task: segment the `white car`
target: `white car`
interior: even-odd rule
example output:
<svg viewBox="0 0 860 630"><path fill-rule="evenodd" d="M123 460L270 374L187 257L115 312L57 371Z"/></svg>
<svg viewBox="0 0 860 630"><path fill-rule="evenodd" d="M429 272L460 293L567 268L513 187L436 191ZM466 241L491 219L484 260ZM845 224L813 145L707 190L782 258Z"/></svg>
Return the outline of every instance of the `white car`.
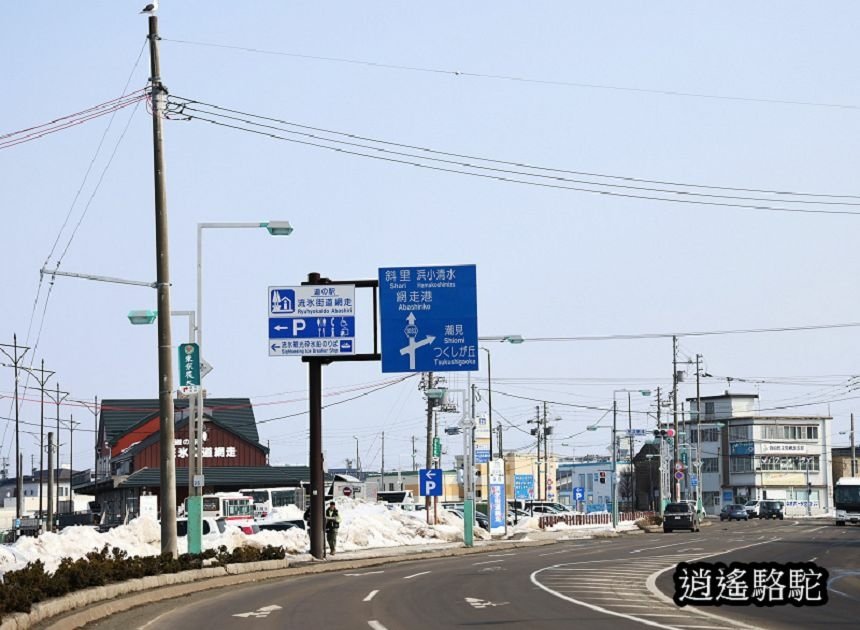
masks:
<svg viewBox="0 0 860 630"><path fill-rule="evenodd" d="M744 508L747 513L748 517L758 517L760 509L761 501L757 500L751 500L744 505Z"/></svg>

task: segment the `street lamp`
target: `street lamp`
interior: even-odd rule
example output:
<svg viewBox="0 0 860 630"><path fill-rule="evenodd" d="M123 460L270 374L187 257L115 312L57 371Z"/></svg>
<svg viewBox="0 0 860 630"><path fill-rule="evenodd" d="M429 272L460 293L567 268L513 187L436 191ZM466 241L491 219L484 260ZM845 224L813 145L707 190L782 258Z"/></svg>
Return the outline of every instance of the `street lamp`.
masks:
<svg viewBox="0 0 860 630"><path fill-rule="evenodd" d="M360 479L360 471L359 448L359 438L356 436L352 436L356 444L356 450L355 465L356 477Z"/></svg>
<svg viewBox="0 0 860 630"><path fill-rule="evenodd" d="M289 222L284 220L274 220L266 222L202 222L197 224L197 303L196 307L197 319L197 343L201 359L203 350L202 335L203 314L202 283L202 233L204 229L266 229L271 236L288 236L293 233L293 228ZM194 493L188 497L188 534L189 552L193 553L202 551L202 486L190 488ZM203 439L203 389L201 385L196 395L197 411L196 418L189 417L189 443L197 442L195 468L203 477L202 445ZM195 429L193 439L191 435L191 426Z"/></svg>

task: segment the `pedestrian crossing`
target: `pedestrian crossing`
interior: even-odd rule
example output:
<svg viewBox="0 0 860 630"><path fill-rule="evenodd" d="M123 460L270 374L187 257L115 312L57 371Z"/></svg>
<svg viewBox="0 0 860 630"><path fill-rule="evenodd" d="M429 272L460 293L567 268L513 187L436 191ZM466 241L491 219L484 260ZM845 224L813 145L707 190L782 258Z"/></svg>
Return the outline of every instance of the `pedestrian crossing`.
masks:
<svg viewBox="0 0 860 630"><path fill-rule="evenodd" d="M712 613L689 607L680 608L669 599L655 594L649 587L649 579L669 567L690 559L690 553L675 553L666 555L645 557L621 560L576 562L555 565L537 571L531 575L532 582L545 591L568 601L597 611L638 622L644 625L669 630L685 630L752 629L749 625Z"/></svg>

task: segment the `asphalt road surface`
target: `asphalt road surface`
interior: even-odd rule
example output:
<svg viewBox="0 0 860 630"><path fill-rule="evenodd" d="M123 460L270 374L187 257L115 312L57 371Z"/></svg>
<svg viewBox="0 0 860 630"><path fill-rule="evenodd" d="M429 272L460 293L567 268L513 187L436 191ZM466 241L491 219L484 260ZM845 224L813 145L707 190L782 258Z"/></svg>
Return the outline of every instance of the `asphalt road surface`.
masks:
<svg viewBox="0 0 860 630"><path fill-rule="evenodd" d="M533 629L571 627L615 630L648 627L674 629L761 628L778 630L790 628L855 628L860 626L860 527L835 527L831 521L784 521L715 523L698 533L644 534L608 539L565 541L552 545L438 559L409 561L354 571L349 570L269 581L226 589L215 590L128 611L87 627L108 630L212 630L219 628L262 630L290 628L324 629L357 628L380 630L457 628L478 625ZM829 602L821 607L771 606L678 607L670 600L675 589L671 577L676 563L698 559L708 562L813 562L830 571Z"/></svg>

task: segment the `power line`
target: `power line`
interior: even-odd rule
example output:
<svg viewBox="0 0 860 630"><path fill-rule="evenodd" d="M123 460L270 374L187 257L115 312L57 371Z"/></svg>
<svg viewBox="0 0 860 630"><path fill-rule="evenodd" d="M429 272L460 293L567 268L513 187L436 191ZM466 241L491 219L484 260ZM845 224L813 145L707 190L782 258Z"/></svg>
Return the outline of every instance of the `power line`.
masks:
<svg viewBox="0 0 860 630"><path fill-rule="evenodd" d="M510 166L520 168L588 177L595 177L630 182L654 184L658 185L749 193L757 193L784 196L794 196L845 199L860 199L860 195L847 195L753 188L746 188L648 179L623 175L599 173L543 166L521 162L509 161L466 154L448 152L412 144L395 142L352 133L312 126L272 117L254 114L185 97L171 96L173 106L181 109L177 113L182 114L181 107L195 104L221 111L236 114L300 129L344 137L354 140L418 151L424 153ZM205 112L211 115L230 117L212 112ZM245 121L260 126L265 126L251 121Z"/></svg>
<svg viewBox="0 0 860 630"><path fill-rule="evenodd" d="M290 52L269 50L207 42L163 38L164 42L232 50L274 56L358 65L376 68L473 78L507 81L513 82L601 90L651 94L676 97L796 106L858 110L860 106L852 104L742 96L627 86L546 79L540 79L520 76L484 73L380 62L340 57L324 56Z"/></svg>
<svg viewBox="0 0 860 630"><path fill-rule="evenodd" d="M501 175L470 171L449 167L430 164L425 162L449 162L445 160L408 154L409 160L381 154L394 155L398 153L385 149L360 145L371 154L338 146L356 144L322 138L317 142L287 137L274 132L251 128L193 114L178 114L179 110L174 110L173 115L183 115L185 120L198 120L222 127L292 143L336 152L341 154L416 167L434 171L509 183L628 199L687 204L761 211L793 213L860 216L860 211L842 210L823 208L793 208L770 205L739 203L692 198L706 196L699 193L676 191L667 194L676 194L678 198L638 194L536 181ZM507 172L526 177L547 178L543 175L527 174L465 164L465 168ZM857 205L852 203L820 202L821 205ZM816 203L806 200L777 200L782 202L801 203ZM619 187L611 184L591 183L595 186ZM556 181L572 181L562 177L551 177ZM724 199L732 199L736 197L708 195ZM251 125L267 127L258 123L246 122ZM319 142L328 142L337 146L330 146ZM282 129L284 133L296 133ZM218 118L219 114L209 113Z"/></svg>

